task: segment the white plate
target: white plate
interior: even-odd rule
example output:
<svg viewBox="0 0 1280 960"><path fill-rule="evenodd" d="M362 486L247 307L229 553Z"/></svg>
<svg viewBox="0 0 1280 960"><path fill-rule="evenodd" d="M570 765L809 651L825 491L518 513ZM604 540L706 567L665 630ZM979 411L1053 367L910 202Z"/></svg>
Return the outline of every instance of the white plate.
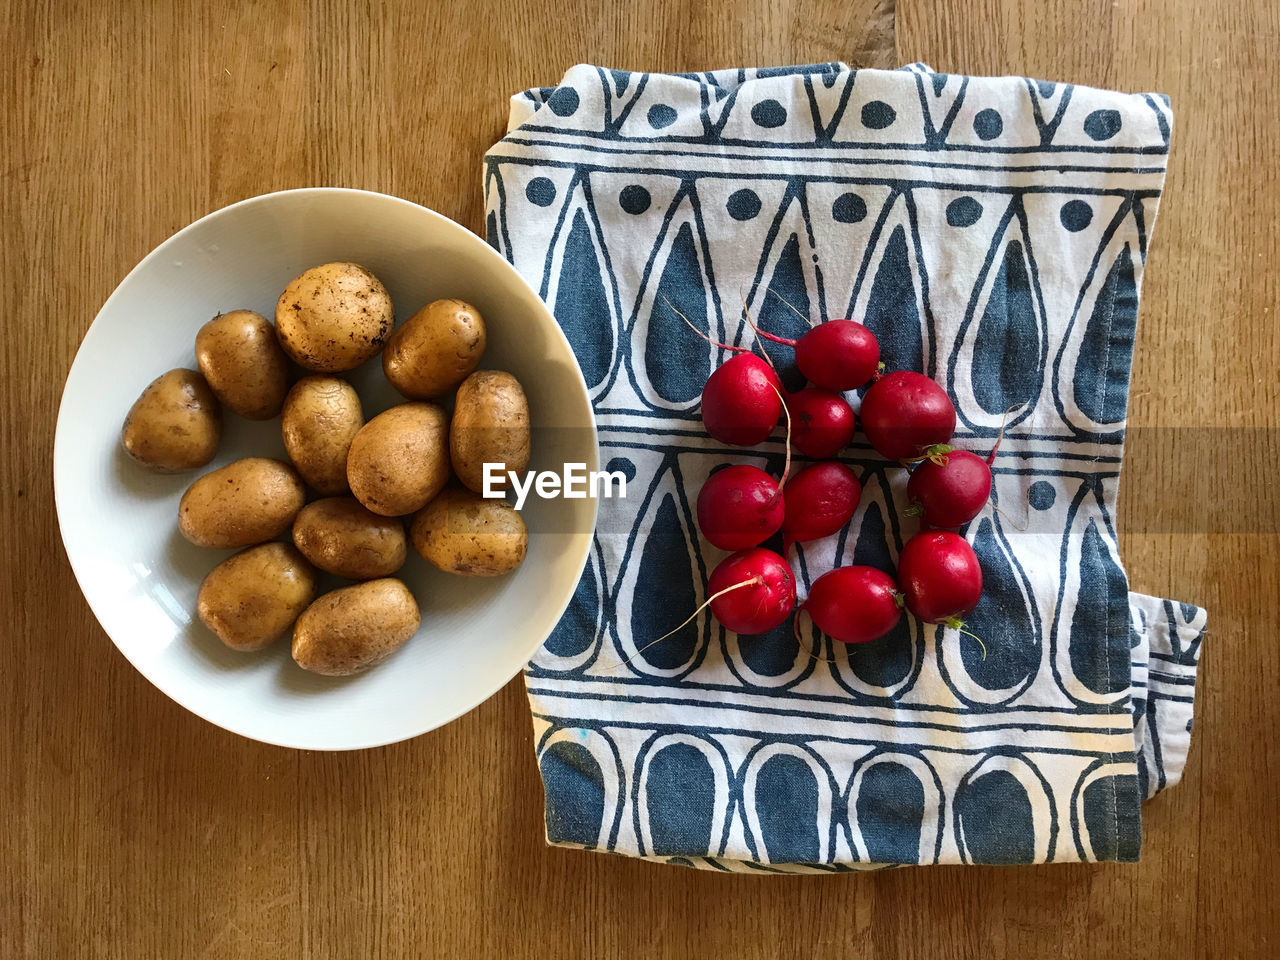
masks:
<svg viewBox="0 0 1280 960"><path fill-rule="evenodd" d="M143 388L166 369L195 366L193 342L198 328L218 312L246 306L272 318L277 297L292 278L311 266L334 260L353 260L370 268L390 290L399 323L431 299L456 296L477 305L487 323L489 344L482 367L512 371L526 389L535 426L534 469L555 469L574 460L598 470L595 425L585 384L570 347L546 306L508 263L477 236L441 215L401 199L363 191L319 188L267 194L218 210L178 232L148 255L115 290L86 334L68 376L58 417L54 456L55 495L63 540L77 579L95 615L120 650L158 688L191 711L229 730L265 742L306 749L357 749L398 741L438 727L484 701L516 674L548 636L572 596L589 552L596 500L529 500L523 513L532 533L527 558L514 574L490 580L454 577L437 571L412 553L401 575L419 600L423 623L417 635L388 662L355 678L333 679L308 674L291 661L286 638L267 651L250 654L229 651L193 616L196 594L203 577L232 551L205 550L185 542L176 529L177 500L196 476L247 455L285 458L277 420L254 424L226 411L218 458L201 471L169 476L152 474L128 460L118 440L124 415ZM351 374L369 417L402 399L386 384L378 357Z"/></svg>

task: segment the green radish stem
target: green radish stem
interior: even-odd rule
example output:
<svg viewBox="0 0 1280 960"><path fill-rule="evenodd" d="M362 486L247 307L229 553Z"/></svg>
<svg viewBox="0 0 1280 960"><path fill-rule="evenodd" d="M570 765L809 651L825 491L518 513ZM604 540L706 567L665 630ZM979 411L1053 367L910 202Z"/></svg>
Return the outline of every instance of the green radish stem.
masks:
<svg viewBox="0 0 1280 960"><path fill-rule="evenodd" d="M948 628L957 630L960 633L969 636L977 641L982 651L982 661L987 660L987 648L983 640L978 636L965 628L965 622L956 617L951 617L943 621L943 625Z"/></svg>

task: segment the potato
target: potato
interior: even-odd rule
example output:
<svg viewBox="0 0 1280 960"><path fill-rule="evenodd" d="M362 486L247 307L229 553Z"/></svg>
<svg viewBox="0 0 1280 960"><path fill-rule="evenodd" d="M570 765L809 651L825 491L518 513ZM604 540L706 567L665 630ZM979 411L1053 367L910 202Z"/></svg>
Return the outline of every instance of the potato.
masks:
<svg viewBox="0 0 1280 960"><path fill-rule="evenodd" d="M406 557L406 537L401 520L373 514L352 497L331 497L312 502L301 510L294 522L292 532L294 543L307 559L322 570L347 579L364 580L390 576L402 566Z"/></svg>
<svg viewBox="0 0 1280 960"><path fill-rule="evenodd" d="M292 656L299 666L314 673L330 676L345 676L358 673L387 659L416 633L420 623L420 612L414 597L402 581L394 578L382 578L331 591L316 599L297 620L293 631Z"/></svg>
<svg viewBox="0 0 1280 960"><path fill-rule="evenodd" d="M301 379L290 390L284 401L281 423L282 438L291 461L308 485L324 496L348 492L346 465L351 442L364 423L360 400L355 390L345 381L333 376L313 375Z"/></svg>
<svg viewBox="0 0 1280 960"><path fill-rule="evenodd" d="M209 463L216 454L221 435L222 416L217 400L200 372L188 369L175 369L162 374L147 387L130 408L123 425L121 437L123 448L134 460L156 471L173 472L195 469Z"/></svg>
<svg viewBox="0 0 1280 960"><path fill-rule="evenodd" d="M421 508L443 488L449 477L448 415L441 407L425 402L410 402L393 407L366 423L353 439L347 461L347 476L352 493L367 509L384 516L408 515Z"/></svg>
<svg viewBox="0 0 1280 960"><path fill-rule="evenodd" d="M425 559L443 571L465 576L488 577L506 574L518 567L525 558L528 540L526 525L518 512L504 501L484 498L457 485L450 485L413 517L411 535L414 548Z"/></svg>
<svg viewBox="0 0 1280 960"><path fill-rule="evenodd" d="M234 462L197 479L182 496L179 506L179 529L186 538L196 545L217 548L238 548L271 540L289 528L305 501L305 488L292 466L273 459L249 457Z"/></svg>
<svg viewBox="0 0 1280 960"><path fill-rule="evenodd" d="M432 399L453 391L478 365L486 345L486 328L480 313L470 305L457 299L441 299L428 304L411 317L391 335L381 358L386 378L407 398L421 400Z"/></svg>
<svg viewBox="0 0 1280 960"><path fill-rule="evenodd" d="M530 418L527 400L519 382L509 373L485 370L473 373L464 380L457 392L450 431L450 456L454 473L465 486L476 492L483 492L483 465L487 462L500 464L499 473L504 482L495 488L504 489L506 470L521 473L527 468L530 457Z"/></svg>
<svg viewBox="0 0 1280 960"><path fill-rule="evenodd" d="M393 306L386 288L370 271L355 263L335 262L312 268L290 282L278 300L275 319L277 337L286 353L305 369L320 372L338 372L352 369L378 354L394 326Z"/></svg>
<svg viewBox="0 0 1280 960"><path fill-rule="evenodd" d="M314 600L317 588L317 572L291 543L270 542L246 549L225 560L213 569L201 585L197 600L197 612L200 619L229 648L242 651L260 650L289 631L298 617Z"/></svg>
<svg viewBox="0 0 1280 960"><path fill-rule="evenodd" d="M232 411L250 420L266 420L279 415L288 387L288 361L278 342L272 324L265 318L252 310L236 310L216 316L204 325L197 334L195 347L198 366L216 397Z"/></svg>

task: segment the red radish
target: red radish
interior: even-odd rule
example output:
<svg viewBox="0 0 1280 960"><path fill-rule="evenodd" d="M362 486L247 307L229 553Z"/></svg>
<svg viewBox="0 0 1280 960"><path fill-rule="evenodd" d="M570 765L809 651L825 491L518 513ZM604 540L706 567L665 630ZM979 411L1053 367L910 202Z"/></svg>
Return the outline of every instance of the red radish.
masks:
<svg viewBox="0 0 1280 960"><path fill-rule="evenodd" d="M944 444L947 449L936 448L932 454L912 470L907 488L910 505L905 512L909 515L921 516L930 526L944 528L959 527L973 519L980 513L990 497L992 478L989 462L968 451L951 448Z"/></svg>
<svg viewBox="0 0 1280 960"><path fill-rule="evenodd" d="M770 435L777 424L782 410L781 382L772 367L757 355L747 352L739 352L711 373L702 391L701 408L702 418L708 434L720 442L735 446L753 446L762 442Z"/></svg>
<svg viewBox="0 0 1280 960"><path fill-rule="evenodd" d="M768 340L795 348L796 368L813 384L828 390L839 391L855 389L864 385L875 375L879 364L880 352L878 341L873 333L862 324L849 319L834 319L816 325L798 339L780 337L757 329L758 334Z"/></svg>
<svg viewBox="0 0 1280 960"><path fill-rule="evenodd" d="M850 468L838 462L827 461L808 466L798 472L784 487L785 516L783 524L784 552L794 543L818 539L837 532L849 522L860 500L861 486L856 476Z"/></svg>
<svg viewBox="0 0 1280 960"><path fill-rule="evenodd" d="M847 644L867 643L885 635L895 627L901 618L902 598L892 577L880 570L869 566L853 565L832 569L814 582L801 609L806 610L820 630L831 638Z"/></svg>
<svg viewBox="0 0 1280 960"><path fill-rule="evenodd" d="M708 582L711 612L723 626L736 633L748 635L767 633L782 624L794 609L796 596L794 575L786 561L774 551L757 547L732 554L721 562L712 573Z"/></svg>
<svg viewBox="0 0 1280 960"><path fill-rule="evenodd" d="M896 371L875 380L863 398L861 408L862 425L870 443L880 454L891 460L906 461L917 460L929 455L931 448L948 442L955 430L956 414L950 398L936 382L922 374L906 371Z"/></svg>
<svg viewBox="0 0 1280 960"><path fill-rule="evenodd" d="M731 551L757 546L779 530L784 520L784 501L777 481L763 470L751 465L732 465L710 475L698 495L696 509L699 528L710 543L718 548Z"/></svg>
<svg viewBox="0 0 1280 960"><path fill-rule="evenodd" d="M955 629L963 626L962 618L972 611L982 596L982 574L976 554L964 538L952 532L931 530L917 534L906 543L899 557L898 574L906 607L916 618L927 623L939 623Z"/></svg>
<svg viewBox="0 0 1280 960"><path fill-rule="evenodd" d="M843 396L836 392L819 387L810 386L786 397L786 405L793 423L792 443L796 449L806 456L822 459L833 456L850 443L856 430L853 411Z"/></svg>

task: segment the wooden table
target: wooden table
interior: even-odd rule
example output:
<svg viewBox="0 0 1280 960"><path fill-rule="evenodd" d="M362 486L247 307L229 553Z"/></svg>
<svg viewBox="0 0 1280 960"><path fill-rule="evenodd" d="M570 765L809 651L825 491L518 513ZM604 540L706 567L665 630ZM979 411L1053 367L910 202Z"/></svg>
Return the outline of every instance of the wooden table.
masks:
<svg viewBox="0 0 1280 960"><path fill-rule="evenodd" d="M627 5L581 1L343 3L49 1L4 6L2 87L3 399L0 499L4 534L0 706L0 958L384 957L1184 957L1274 956L1280 950L1277 791L1280 781L1279 530L1275 524L1277 381L1280 7L1264 0L1052 0L904 0L894 12L892 0L746 0L733 15L696 0ZM269 190L327 183L404 195L481 229L480 154L504 129L507 96L584 60L633 69L672 70L830 59L880 66L920 60L947 72L1010 73L1171 94L1177 115L1171 171L1147 275L1131 406L1134 427L1215 427L1130 449L1124 486L1127 566L1135 589L1199 602L1211 608L1191 761L1183 784L1148 805L1141 865L910 869L842 878L736 879L545 847L528 716L520 681L451 726L404 744L348 755L303 754L246 741L204 723L155 691L115 650L83 602L60 545L52 498L50 449L61 382L94 312L130 267L171 232L218 206ZM1247 436L1227 428L1252 428L1250 449L1220 456L1213 438ZM1146 533L1170 509L1191 532Z"/></svg>

